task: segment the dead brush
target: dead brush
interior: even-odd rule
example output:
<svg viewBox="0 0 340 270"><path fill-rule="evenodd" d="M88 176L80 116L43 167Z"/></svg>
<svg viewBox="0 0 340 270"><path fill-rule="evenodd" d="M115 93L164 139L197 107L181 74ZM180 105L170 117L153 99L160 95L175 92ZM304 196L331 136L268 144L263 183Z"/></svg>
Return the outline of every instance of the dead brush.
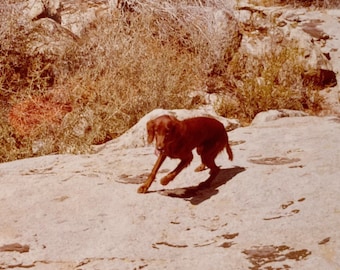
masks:
<svg viewBox="0 0 340 270"><path fill-rule="evenodd" d="M190 108L190 102L187 98L188 92L202 85L202 76L197 55L189 50L180 49L174 40L165 41L157 34L161 31L157 22L161 20L156 13L145 13L129 17L120 13L110 18L104 18L94 23L85 31L81 45L70 48L54 62L45 62L43 57L29 58L25 46L25 29L20 28L16 35L19 40L15 42L5 29L4 41L1 45L0 61L2 74L0 82L1 90L0 96L6 106L1 108L1 118L6 119L2 127L3 134L7 134L0 143L5 145L4 149L26 149L20 157L33 155L29 145L51 136L56 146L53 151L78 153L88 149L88 145L104 142L123 133L147 112L157 107L170 108ZM65 103L60 104L45 98L50 88L55 89L65 84L67 85L68 98L65 102L72 108L71 112L65 111ZM87 125L85 138L74 136L74 126L79 125L79 116L85 111L89 112L86 117ZM16 159L17 151L3 151L1 155L1 161ZM48 73L66 64L69 72ZM48 146L46 150L42 149L41 154L52 150ZM6 147L10 142L12 147ZM53 77L56 73L60 77ZM63 115L65 119L60 123ZM13 139L8 141L7 136ZM12 20L14 26L16 20ZM64 64L59 66L59 62Z"/></svg>
<svg viewBox="0 0 340 270"><path fill-rule="evenodd" d="M78 50L68 57L74 63L78 63L79 68L75 70L72 80L78 83L78 87L73 89L72 95L82 106L90 108L94 113L93 123L100 123L92 130L98 130L98 135L94 142L102 142L109 138L113 138L121 134L148 112L155 108L191 108L191 100L187 98L190 91L202 87L204 83L204 73L200 64L201 59L195 50L191 50L192 45L184 45L181 41L183 32L167 32L168 37L163 36L163 24L169 26L164 20L164 16L153 13L127 15L123 14L98 22L91 28L87 29L85 39L82 46Z"/></svg>
<svg viewBox="0 0 340 270"><path fill-rule="evenodd" d="M21 13L10 9L0 15L0 39L0 97L1 101L0 114L0 162L55 152L60 153L82 153L91 151L91 145L105 142L122 134L148 112L156 108L192 108L199 105L187 96L194 90L205 89L212 74L218 77L228 98L220 99L216 107L221 114L245 119L249 122L257 112L271 108L310 108L319 102L313 92L306 91L304 96L300 93L298 75L299 65L293 58L296 52L288 47L287 51L271 52L263 60L227 49L232 45L224 42L224 48L218 48L213 29L204 28L208 25L208 19L201 8L206 7L210 10L222 10L228 6L227 0L146 1L133 1L133 11L119 12L99 19L86 28L82 34L81 41L50 61L42 55L30 56L26 50L27 32L31 31L29 24L17 24ZM230 41L240 42L239 35ZM5 0L6 4L12 5L14 0ZM308 97L314 95L314 102ZM195 98L199 103L204 99ZM281 72L284 65L286 72Z"/></svg>

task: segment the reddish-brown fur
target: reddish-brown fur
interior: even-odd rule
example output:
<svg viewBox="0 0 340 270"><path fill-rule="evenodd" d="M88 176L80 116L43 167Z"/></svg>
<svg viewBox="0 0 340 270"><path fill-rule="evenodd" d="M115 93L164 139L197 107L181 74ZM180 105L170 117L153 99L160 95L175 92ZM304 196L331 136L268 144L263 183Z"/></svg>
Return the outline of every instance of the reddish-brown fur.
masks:
<svg viewBox="0 0 340 270"><path fill-rule="evenodd" d="M147 180L138 189L138 193L146 193L154 180L158 170L167 157L174 158L178 158L181 160L177 167L167 175L161 179L161 184L166 185L176 177L183 169L189 165L193 158L192 150L197 147L197 153L201 156L202 164L194 171L200 171L208 167L212 177L217 175L219 168L215 163L216 156L225 148L231 161L233 158L233 154L228 142L228 137L223 124L215 119L207 117L197 117L188 119L181 121L172 116L167 115L163 115L153 120L151 120L147 123L148 143L152 143L155 138L156 142L156 148L159 153L159 156Z"/></svg>

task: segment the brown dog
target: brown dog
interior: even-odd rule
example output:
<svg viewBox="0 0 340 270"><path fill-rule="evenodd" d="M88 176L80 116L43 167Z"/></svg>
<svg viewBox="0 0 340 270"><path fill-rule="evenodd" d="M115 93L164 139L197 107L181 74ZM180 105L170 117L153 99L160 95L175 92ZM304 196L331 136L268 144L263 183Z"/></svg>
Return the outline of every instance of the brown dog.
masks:
<svg viewBox="0 0 340 270"><path fill-rule="evenodd" d="M158 170L167 157L174 158L179 158L181 161L175 169L161 179L161 184L166 185L176 177L183 169L189 165L193 158L192 150L197 147L197 152L201 157L202 163L195 171L205 170L205 166L209 168L211 177L215 177L219 171L219 167L215 163L216 156L225 148L231 161L233 158L233 154L228 142L228 137L223 124L215 119L207 117L197 117L188 119L181 121L172 116L167 115L163 115L155 119L147 122L148 143L151 143L156 138L156 149L160 154L147 180L138 188L138 193L146 193L154 180Z"/></svg>

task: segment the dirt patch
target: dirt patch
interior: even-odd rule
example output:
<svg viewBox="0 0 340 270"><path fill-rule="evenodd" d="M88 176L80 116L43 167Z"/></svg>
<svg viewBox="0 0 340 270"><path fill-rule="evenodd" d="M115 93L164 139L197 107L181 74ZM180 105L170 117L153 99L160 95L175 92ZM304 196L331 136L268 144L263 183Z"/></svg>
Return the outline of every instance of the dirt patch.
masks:
<svg viewBox="0 0 340 270"><path fill-rule="evenodd" d="M247 258L253 266L248 269L254 270L269 269L275 270L282 269L287 269L292 268L288 264L287 260L293 260L298 261L302 260L311 255L311 251L307 250L308 249L295 250L292 248L285 245L278 246L270 245L264 246L255 246L250 249L245 250L242 252L248 256Z"/></svg>
<svg viewBox="0 0 340 270"><path fill-rule="evenodd" d="M295 158L277 157L265 157L267 158L251 159L247 160L252 163L264 165L283 165L292 163L297 162L301 161L300 160L299 158Z"/></svg>
<svg viewBox="0 0 340 270"><path fill-rule="evenodd" d="M116 182L126 184L140 184L144 183L144 182L148 177L149 173L145 173L138 175L134 176L125 174L120 175L118 180L116 180Z"/></svg>
<svg viewBox="0 0 340 270"><path fill-rule="evenodd" d="M18 252L20 253L29 252L30 247L27 245L22 245L18 243L12 243L14 244L9 244L1 246L0 248L0 252Z"/></svg>

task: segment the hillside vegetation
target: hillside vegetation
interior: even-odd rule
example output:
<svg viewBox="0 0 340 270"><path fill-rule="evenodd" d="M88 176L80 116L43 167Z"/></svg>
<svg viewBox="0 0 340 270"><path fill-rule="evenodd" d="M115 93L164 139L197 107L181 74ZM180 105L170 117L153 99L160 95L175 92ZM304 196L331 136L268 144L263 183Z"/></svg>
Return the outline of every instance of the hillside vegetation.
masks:
<svg viewBox="0 0 340 270"><path fill-rule="evenodd" d="M223 0L207 1L164 1L158 4L145 1L145 5L139 4L138 11L115 12L109 16L104 16L90 25L76 42L60 55L31 54L28 47L33 29L29 24L22 20L20 7L10 0L6 0L0 6L2 14L0 18L0 162L50 153L81 153L90 151L91 145L105 142L122 134L148 112L156 108L194 108L205 104L204 93L219 93L219 98L213 107L223 116L237 118L247 125L259 111L278 108L296 109L316 113L321 109L322 99L312 86L304 86L302 80L303 64L299 61L302 50L293 42L287 40L284 48L273 48L262 58L246 55L240 51L227 51L217 60L211 49L211 44L194 20L190 25L186 21L193 9L187 9L188 4L200 7L209 6L216 8L224 8ZM284 4L303 5L309 1L275 1L271 4ZM334 1L320 1L313 1L317 6L332 5ZM199 90L202 94L191 95Z"/></svg>

